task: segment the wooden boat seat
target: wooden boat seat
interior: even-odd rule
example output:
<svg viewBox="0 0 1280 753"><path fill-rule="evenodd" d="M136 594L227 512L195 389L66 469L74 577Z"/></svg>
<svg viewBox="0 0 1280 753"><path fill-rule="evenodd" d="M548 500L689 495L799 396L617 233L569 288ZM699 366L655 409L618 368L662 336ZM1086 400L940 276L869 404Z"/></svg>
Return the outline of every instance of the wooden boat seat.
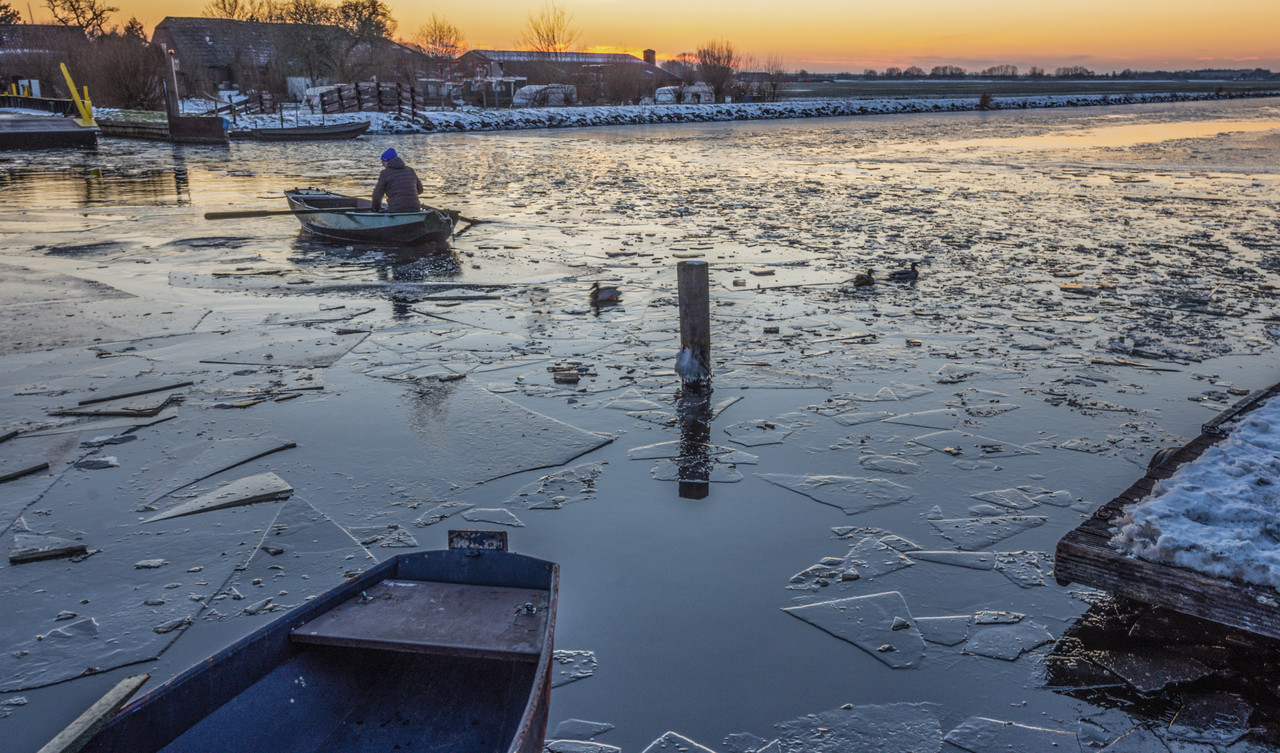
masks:
<svg viewBox="0 0 1280 753"><path fill-rule="evenodd" d="M544 590L390 579L380 582L351 599L291 631L293 642L419 653L537 662L542 649L541 641L549 614L549 592Z"/></svg>

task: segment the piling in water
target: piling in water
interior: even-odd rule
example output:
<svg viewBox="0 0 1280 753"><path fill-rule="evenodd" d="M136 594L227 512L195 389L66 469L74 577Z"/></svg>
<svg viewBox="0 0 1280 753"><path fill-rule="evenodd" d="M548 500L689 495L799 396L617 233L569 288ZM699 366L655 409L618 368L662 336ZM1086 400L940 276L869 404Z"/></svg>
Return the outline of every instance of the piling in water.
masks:
<svg viewBox="0 0 1280 753"><path fill-rule="evenodd" d="M711 376L710 347L709 271L707 263L702 261L685 261L677 265L681 344L675 367L685 388L709 388Z"/></svg>

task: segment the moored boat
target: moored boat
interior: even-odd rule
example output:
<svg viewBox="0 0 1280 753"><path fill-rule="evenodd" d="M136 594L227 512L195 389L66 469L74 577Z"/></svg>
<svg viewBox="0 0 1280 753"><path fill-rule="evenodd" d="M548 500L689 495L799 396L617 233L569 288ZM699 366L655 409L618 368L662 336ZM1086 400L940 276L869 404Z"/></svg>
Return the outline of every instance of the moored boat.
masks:
<svg viewBox="0 0 1280 753"><path fill-rule="evenodd" d="M541 753L545 736L558 582L557 564L505 551L505 533L499 549L489 549L491 532L450 532L450 550L411 553L393 558L296 609L157 688L112 717L83 750L89 753L209 752L336 753L397 750L460 753Z"/></svg>
<svg viewBox="0 0 1280 753"><path fill-rule="evenodd" d="M309 188L284 191L290 208L304 228L315 235L340 241L406 244L421 242L444 242L453 233L454 221L448 212L428 206L417 212L375 212L369 199L347 196L320 189Z"/></svg>
<svg viewBox="0 0 1280 753"><path fill-rule="evenodd" d="M235 133L238 138L249 138L262 141L338 140L355 138L365 133L370 127L370 121L358 121L360 122L322 125L259 128L255 128Z"/></svg>

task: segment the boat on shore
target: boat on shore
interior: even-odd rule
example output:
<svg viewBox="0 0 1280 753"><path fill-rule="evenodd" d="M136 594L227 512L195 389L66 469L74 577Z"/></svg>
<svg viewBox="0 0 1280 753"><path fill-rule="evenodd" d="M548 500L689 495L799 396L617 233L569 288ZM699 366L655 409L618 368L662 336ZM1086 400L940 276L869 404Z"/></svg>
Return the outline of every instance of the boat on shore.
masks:
<svg viewBox="0 0 1280 753"><path fill-rule="evenodd" d="M559 568L555 563L507 552L505 532L450 531L450 549L399 555L302 605L124 707L82 748L87 753L149 753L156 751L327 753L400 750L469 753L542 753L548 709Z"/></svg>
<svg viewBox="0 0 1280 753"><path fill-rule="evenodd" d="M321 140L339 140L355 138L367 132L371 125L371 121L358 121L360 122L325 125L315 125L284 127L256 128L233 132L232 137L262 141L298 141Z"/></svg>
<svg viewBox="0 0 1280 753"><path fill-rule="evenodd" d="M453 234L454 218L449 212L427 206L416 212L375 212L370 200L338 194L322 189L307 188L284 191L290 208L304 228L314 235L339 241L408 244L423 242L436 243L444 242Z"/></svg>

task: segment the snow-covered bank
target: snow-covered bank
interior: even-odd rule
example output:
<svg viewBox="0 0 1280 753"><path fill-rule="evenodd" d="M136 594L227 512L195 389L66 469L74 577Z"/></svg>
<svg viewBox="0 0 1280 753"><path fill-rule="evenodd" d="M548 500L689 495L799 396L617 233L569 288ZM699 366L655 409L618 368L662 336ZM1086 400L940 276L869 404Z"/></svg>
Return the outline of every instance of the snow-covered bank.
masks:
<svg viewBox="0 0 1280 753"><path fill-rule="evenodd" d="M663 105L458 111L429 112L419 130L434 131L484 131L624 125L784 119L891 114L974 111L979 109L977 97L960 98L910 99L808 100L769 103L742 103L711 105ZM1083 95L1034 96L999 98L994 103L995 109L1027 109L1191 101L1233 98L1241 96L1210 93L1172 93L1166 94ZM1247 95L1252 96L1280 96L1280 91Z"/></svg>
<svg viewBox="0 0 1280 753"><path fill-rule="evenodd" d="M231 131L286 126L330 124L366 120L372 122L368 133L379 135L439 132L470 132L562 128L837 117L869 115L977 111L980 101L975 97L934 98L823 100L795 100L772 103L752 103L500 109L466 108L420 112L416 121L397 113L357 112L323 116L305 110L289 111L282 120L278 115L239 116L229 127ZM1046 95L995 98L992 109L1010 110L1160 103L1280 96L1280 91L1241 93L1157 93ZM196 100L184 102L184 112L194 114L209 103ZM99 116L111 118L128 117L119 111L99 109Z"/></svg>
<svg viewBox="0 0 1280 753"><path fill-rule="evenodd" d="M1149 499L1128 509L1111 544L1148 561L1185 567L1211 575L1280 589L1280 400L1274 399L1246 416L1227 438L1160 484Z"/></svg>

